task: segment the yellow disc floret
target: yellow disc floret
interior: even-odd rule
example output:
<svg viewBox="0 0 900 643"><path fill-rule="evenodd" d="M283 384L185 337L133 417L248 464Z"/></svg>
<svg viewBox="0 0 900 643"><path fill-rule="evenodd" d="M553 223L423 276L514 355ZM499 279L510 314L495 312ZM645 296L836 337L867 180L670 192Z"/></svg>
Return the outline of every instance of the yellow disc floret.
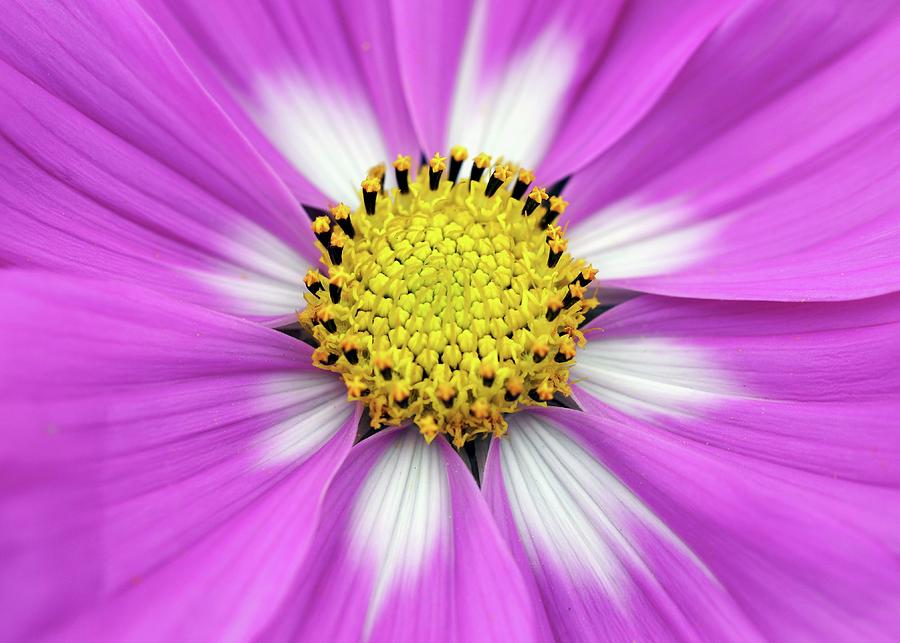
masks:
<svg viewBox="0 0 900 643"><path fill-rule="evenodd" d="M313 224L328 274L312 270L305 276L307 307L298 318L319 344L312 356L315 366L342 374L350 398L367 404L373 427L414 423L428 442L444 432L458 447L479 434L503 435L507 427L504 415L527 405L544 405L558 394L569 395L568 371L584 338L578 329L587 311L597 304L585 291L597 272L568 254L563 229L541 218L545 212L561 213L568 203L538 187L516 199L503 185L515 175L522 184L534 180L530 172L498 164L484 181L478 169L488 168L490 157L480 153L473 162L477 179L440 179L446 159L437 154L415 180L408 178L409 158L397 157L398 187L383 194L381 177L370 176L362 183L362 206L352 213L343 203L330 209L337 226L320 216ZM467 154L455 147L450 156L459 163Z"/></svg>

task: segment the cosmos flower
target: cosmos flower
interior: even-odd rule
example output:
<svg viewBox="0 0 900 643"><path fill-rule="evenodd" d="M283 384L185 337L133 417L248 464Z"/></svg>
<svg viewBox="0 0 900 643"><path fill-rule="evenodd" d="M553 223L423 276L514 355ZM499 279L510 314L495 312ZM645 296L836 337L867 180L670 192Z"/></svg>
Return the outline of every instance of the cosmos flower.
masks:
<svg viewBox="0 0 900 643"><path fill-rule="evenodd" d="M564 2L532 7L503 3L194 3L151 1L60 4L9 1L0 10L0 272L0 600L5 640L888 640L900 629L900 294L900 128L900 16L893 3L725 2Z"/></svg>

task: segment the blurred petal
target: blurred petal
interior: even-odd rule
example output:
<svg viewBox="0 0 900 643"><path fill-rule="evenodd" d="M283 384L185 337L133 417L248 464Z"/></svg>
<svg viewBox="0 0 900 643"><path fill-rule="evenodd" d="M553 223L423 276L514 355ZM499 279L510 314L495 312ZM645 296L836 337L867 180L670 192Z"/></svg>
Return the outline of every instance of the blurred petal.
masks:
<svg viewBox="0 0 900 643"><path fill-rule="evenodd" d="M146 0L145 4L207 87L302 200L317 203L325 198L356 203L360 183L372 166L387 161L400 152L417 156L419 151L401 89L389 12L375 3L347 0L336 3L252 2L217 4L214 11L203 1Z"/></svg>
<svg viewBox="0 0 900 643"><path fill-rule="evenodd" d="M725 23L689 61L655 108L622 140L572 179L565 191L571 202L573 251L593 261L608 286L690 297L772 300L836 300L861 298L894 291L900 287L900 273L894 250L900 240L900 188L893 178L900 163L900 128L897 124L900 19L880 5L790 2L757 4Z"/></svg>
<svg viewBox="0 0 900 643"><path fill-rule="evenodd" d="M162 34L141 9L130 4L88 2L73 6L13 2L4 4L0 24L0 194L6 225L14 232L0 237L0 261L142 282L174 296L244 316L283 317L299 307L298 292L307 257L317 257L306 219L288 191L200 86Z"/></svg>
<svg viewBox="0 0 900 643"><path fill-rule="evenodd" d="M759 637L736 603L683 542L627 487L606 469L579 436L554 423L561 417L582 425L589 421L579 412L552 408L546 415L524 412L510 416L508 436L493 441L486 470L484 492L508 543L513 543L522 569L531 572L557 641L631 640L750 640Z"/></svg>
<svg viewBox="0 0 900 643"><path fill-rule="evenodd" d="M17 640L31 640L64 627L70 640L217 640L226 637L247 638L260 629L281 601L312 534L325 486L349 451L360 410L347 402L340 380L311 367L309 347L282 334L197 307L180 304L127 284L9 271L0 273L0 408L6 429L0 444L0 524L0 546L4 561L0 578L0 602L6 606L3 630Z"/></svg>
<svg viewBox="0 0 900 643"><path fill-rule="evenodd" d="M498 640L526 641L535 639L535 612L521 577L492 520L467 468L442 438L428 446L416 430L396 428L356 445L329 489L311 554L298 574L296 592L266 635L269 640L307 640L442 641Z"/></svg>
<svg viewBox="0 0 900 643"><path fill-rule="evenodd" d="M636 298L599 317L586 332L591 339L571 372L583 412L546 414L583 444L685 544L735 600L766 638L774 640L888 639L898 628L900 509L900 437L895 420L900 412L900 377L895 366L900 355L900 297L891 296L845 304L745 304Z"/></svg>

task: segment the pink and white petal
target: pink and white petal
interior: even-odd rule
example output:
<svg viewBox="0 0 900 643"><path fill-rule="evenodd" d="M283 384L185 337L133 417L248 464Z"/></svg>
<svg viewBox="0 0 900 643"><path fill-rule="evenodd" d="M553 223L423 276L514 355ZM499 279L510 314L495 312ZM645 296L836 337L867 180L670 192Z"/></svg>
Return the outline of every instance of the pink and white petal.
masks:
<svg viewBox="0 0 900 643"><path fill-rule="evenodd" d="M306 218L289 192L202 88L157 27L140 8L128 3L90 2L68 7L16 2L5 4L0 22L0 133L0 193L8 232L0 241L0 262L144 282L177 297L243 316L283 317L298 308L297 290L307 263L317 256Z"/></svg>
<svg viewBox="0 0 900 643"><path fill-rule="evenodd" d="M360 0L343 0L337 3L246 2L217 6L214 12L202 1L145 0L144 4L173 41L209 90L304 202L319 204L323 199L357 202L360 182L372 166L390 160L397 152L418 156L419 149L400 85L390 15L382 6Z"/></svg>
<svg viewBox="0 0 900 643"><path fill-rule="evenodd" d="M900 297L893 295L851 303L742 303L672 300L649 296L633 299L595 320L589 342L572 371L576 397L585 413L553 415L554 420L592 446L591 451L657 515L693 552L769 640L889 640L900 626L900 557L900 437L895 420L900 412L900 380L895 367L900 351Z"/></svg>
<svg viewBox="0 0 900 643"><path fill-rule="evenodd" d="M695 2L688 5L650 1L634 3L571 2L530 5L478 2L437 8L401 0L393 4L401 69L419 136L428 149L446 149L447 145L462 144L476 151L486 151L537 168L544 180L555 180L582 167L631 127L654 103L686 59L731 8L732 2Z"/></svg>
<svg viewBox="0 0 900 643"><path fill-rule="evenodd" d="M893 249L900 239L900 190L892 179L900 163L900 129L896 126L900 95L896 89L900 55L894 44L900 36L900 21L895 6L828 5L790 2L754 5L727 21L694 55L653 110L633 130L566 186L567 198L571 200L573 250L595 263L609 286L680 296L764 300L837 300L861 298L891 292L900 288L900 273Z"/></svg>
<svg viewBox="0 0 900 643"><path fill-rule="evenodd" d="M609 406L684 438L781 466L801 468L819 475L885 485L900 485L900 437L895 420L900 411L900 374L894 366L900 357L900 297L893 295L851 303L741 303L670 299L645 295L625 303L598 317L585 330L589 341L571 372L575 385L574 396L583 407Z"/></svg>
<svg viewBox="0 0 900 643"><path fill-rule="evenodd" d="M755 640L760 637L734 600L690 549L626 486L602 464L582 437L558 423L560 417L583 424L587 421L582 412L554 409L550 412L524 412L510 416L507 436L493 441L485 473L484 494L508 543L512 543L521 568L529 572L546 612L556 641L632 640Z"/></svg>
<svg viewBox="0 0 900 643"><path fill-rule="evenodd" d="M534 640L538 630L536 608L526 591L524 582L497 530L467 468L443 439L427 445L416 430L402 428L387 431L356 445L330 487L323 508L323 517L307 560L297 576L296 590L266 636L267 640L392 641L453 641Z"/></svg>
<svg viewBox="0 0 900 643"><path fill-rule="evenodd" d="M360 410L347 402L341 381L311 367L309 347L282 334L199 307L183 304L122 282L88 280L37 272L0 272L0 404L5 430L0 445L0 541L4 562L0 576L0 600L6 608L3 632L20 641L52 634L82 640L208 640L245 639L261 629L284 596L313 533L324 489L351 447Z"/></svg>
<svg viewBox="0 0 900 643"><path fill-rule="evenodd" d="M428 149L447 149L448 145L466 145L472 153L483 151L535 168L546 155L568 96L575 92L578 81L584 78L610 32L620 9L620 1L597 7L596 3L574 1L558 3L545 10L522 4L480 2L451 3L438 7L407 0L398 0L392 4L400 68L412 116L422 143Z"/></svg>

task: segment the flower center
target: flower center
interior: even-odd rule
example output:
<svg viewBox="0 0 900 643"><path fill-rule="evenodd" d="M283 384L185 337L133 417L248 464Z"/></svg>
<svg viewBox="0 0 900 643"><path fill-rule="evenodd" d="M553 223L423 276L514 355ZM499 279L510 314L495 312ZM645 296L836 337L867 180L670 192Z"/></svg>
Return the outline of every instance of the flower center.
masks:
<svg viewBox="0 0 900 643"><path fill-rule="evenodd" d="M409 181L410 159L400 155L394 164L398 187L384 194L382 165L373 169L362 185L362 205L354 212L341 203L313 222L327 276L312 269L305 277L308 305L298 318L319 344L312 357L317 367L341 373L351 399L366 403L373 428L413 421L428 441L443 431L459 446L479 434L503 435L507 426L504 416L526 405L546 405L557 392L568 396L568 370L584 337L578 329L586 313L598 303L585 292L596 271L567 253L563 229L553 223L568 203L538 187L528 190L534 175L521 168L511 191L504 188L515 172L509 165L495 164L487 181L482 180L492 162L484 153L474 159L469 179L458 180L466 150L454 147L448 174L444 158L436 154L414 181Z"/></svg>

